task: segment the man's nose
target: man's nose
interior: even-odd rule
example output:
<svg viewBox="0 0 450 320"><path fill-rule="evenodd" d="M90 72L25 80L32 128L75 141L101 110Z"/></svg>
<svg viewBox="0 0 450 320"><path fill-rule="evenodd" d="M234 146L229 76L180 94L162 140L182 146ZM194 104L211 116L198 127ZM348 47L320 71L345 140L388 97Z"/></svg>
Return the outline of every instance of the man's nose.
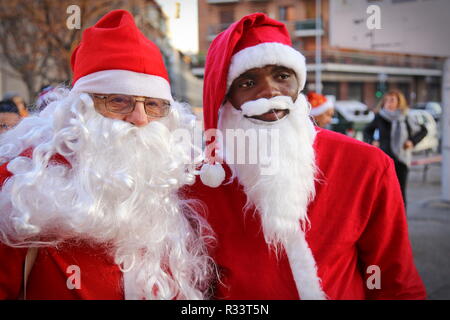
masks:
<svg viewBox="0 0 450 320"><path fill-rule="evenodd" d="M126 121L138 127L142 127L147 125L150 121L149 118L146 113L145 110L144 102L139 101L137 101L134 109L132 113L128 114L124 121Z"/></svg>
<svg viewBox="0 0 450 320"><path fill-rule="evenodd" d="M257 95L257 99L264 98L268 99L273 98L273 97L282 95L280 90L276 82L270 77L266 77L262 79L261 78L260 86L260 90L259 90Z"/></svg>

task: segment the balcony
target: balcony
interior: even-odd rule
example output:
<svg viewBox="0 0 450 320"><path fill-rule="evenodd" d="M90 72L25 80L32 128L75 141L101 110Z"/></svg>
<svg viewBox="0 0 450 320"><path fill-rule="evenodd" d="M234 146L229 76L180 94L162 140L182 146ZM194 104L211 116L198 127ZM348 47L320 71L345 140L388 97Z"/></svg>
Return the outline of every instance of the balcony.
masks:
<svg viewBox="0 0 450 320"><path fill-rule="evenodd" d="M207 0L207 3L210 4L215 4L232 3L237 3L240 1L238 0Z"/></svg>
<svg viewBox="0 0 450 320"><path fill-rule="evenodd" d="M365 52L349 52L330 50L324 50L322 53L322 63L329 63L349 65L381 66L386 67L398 67L405 68L441 70L443 66L442 60L430 57L399 55L395 55L387 53L379 53L377 54ZM315 58L315 51L303 51L307 61L314 64Z"/></svg>
<svg viewBox="0 0 450 320"><path fill-rule="evenodd" d="M325 33L324 32L322 26L322 20L320 19L318 24L316 20L317 19L307 19L309 20L296 21L295 26L294 35L298 37L309 37L318 35L321 36Z"/></svg>
<svg viewBox="0 0 450 320"><path fill-rule="evenodd" d="M323 50L321 59L322 63L321 70L332 72L346 72L372 74L378 74L383 73L395 75L438 76L442 76L443 59L428 57L401 55L397 55L386 53L354 52L349 52L329 50ZM316 70L315 59L315 51L303 51L302 53L305 55L308 67L308 71L312 71Z"/></svg>

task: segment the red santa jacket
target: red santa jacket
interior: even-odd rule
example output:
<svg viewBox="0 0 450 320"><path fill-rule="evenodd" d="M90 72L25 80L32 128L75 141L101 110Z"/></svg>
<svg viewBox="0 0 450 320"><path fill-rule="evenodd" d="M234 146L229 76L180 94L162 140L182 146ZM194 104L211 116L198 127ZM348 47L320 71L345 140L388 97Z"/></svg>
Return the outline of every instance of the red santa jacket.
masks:
<svg viewBox="0 0 450 320"><path fill-rule="evenodd" d="M376 148L339 134L326 130L319 130L314 146L318 167L321 173L320 182L316 183L316 196L307 211L312 226L305 235L316 262L323 289L329 299L426 299L425 289L414 265L401 193L392 162L383 152ZM207 208L207 218L216 234L217 242L211 253L219 267L222 281L217 284L216 297L220 299L299 299L288 259L283 251L279 257L265 243L259 216L251 213L243 214L246 197L240 184L236 180L232 183L215 189L204 186L199 180L188 192L188 196L194 196L203 201ZM381 278L381 289L369 289L365 282L374 272L369 266L379 266Z"/></svg>
<svg viewBox="0 0 450 320"><path fill-rule="evenodd" d="M66 243L62 246L57 248L40 248L27 282L26 299L35 300L33 299L43 300L47 299L58 300L80 299L111 300L124 299L122 273L118 267L106 253L104 248L93 248L81 243ZM17 249L0 244L0 299L17 299L22 298L23 284L23 267L27 248ZM77 280L80 286L76 288Z"/></svg>
<svg viewBox="0 0 450 320"><path fill-rule="evenodd" d="M79 241L65 243L57 248L40 248L27 282L26 299L120 299L124 298L122 273L106 252L106 248L94 248ZM12 248L0 243L0 299L22 299L24 271L23 269L27 248ZM0 166L0 187L12 175L7 169L7 163ZM59 155L55 155L50 161L70 166L67 160ZM31 157L32 150L28 149L20 155ZM75 285L79 279L79 287Z"/></svg>

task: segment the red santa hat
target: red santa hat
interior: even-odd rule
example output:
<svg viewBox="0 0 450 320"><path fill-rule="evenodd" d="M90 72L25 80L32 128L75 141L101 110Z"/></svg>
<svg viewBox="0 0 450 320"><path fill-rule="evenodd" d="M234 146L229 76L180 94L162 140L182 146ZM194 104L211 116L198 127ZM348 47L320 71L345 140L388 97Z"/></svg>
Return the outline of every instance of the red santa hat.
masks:
<svg viewBox="0 0 450 320"><path fill-rule="evenodd" d="M298 51L293 48L288 30L284 24L273 19L262 13L255 13L244 17L230 26L216 37L209 48L206 60L203 96L203 110L205 130L217 128L219 110L223 103L227 92L232 82L244 72L253 68L263 67L267 65L280 65L291 69L295 72L300 85L299 91L304 89L306 78L306 68L305 57ZM213 187L217 187L223 182L225 175L220 165L214 164L214 160L208 159L209 165L202 167L201 178L204 184Z"/></svg>
<svg viewBox="0 0 450 320"><path fill-rule="evenodd" d="M311 106L311 109L310 114L313 116L317 116L322 114L328 110L333 108L333 103L331 100L324 96L320 94L314 92L310 92L307 97L309 102Z"/></svg>
<svg viewBox="0 0 450 320"><path fill-rule="evenodd" d="M81 42L72 54L71 63L73 74L73 91L80 92L109 94L113 93L160 98L172 101L169 79L162 55L157 46L145 37L137 27L131 14L124 10L115 10L108 13L93 26L84 31Z"/></svg>

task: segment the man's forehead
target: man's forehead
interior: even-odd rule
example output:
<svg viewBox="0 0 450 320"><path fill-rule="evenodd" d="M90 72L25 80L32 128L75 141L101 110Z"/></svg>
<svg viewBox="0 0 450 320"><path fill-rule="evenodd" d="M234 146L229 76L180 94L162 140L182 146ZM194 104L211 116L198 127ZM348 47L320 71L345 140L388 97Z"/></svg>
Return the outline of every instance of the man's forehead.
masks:
<svg viewBox="0 0 450 320"><path fill-rule="evenodd" d="M253 68L246 71L239 76L239 78L243 77L256 75L261 73L268 72L287 71L291 73L295 73L293 69L280 65L266 65L262 67Z"/></svg>
<svg viewBox="0 0 450 320"><path fill-rule="evenodd" d="M20 117L17 113L11 112L0 112L0 120L3 121L14 121L18 119L20 119Z"/></svg>

